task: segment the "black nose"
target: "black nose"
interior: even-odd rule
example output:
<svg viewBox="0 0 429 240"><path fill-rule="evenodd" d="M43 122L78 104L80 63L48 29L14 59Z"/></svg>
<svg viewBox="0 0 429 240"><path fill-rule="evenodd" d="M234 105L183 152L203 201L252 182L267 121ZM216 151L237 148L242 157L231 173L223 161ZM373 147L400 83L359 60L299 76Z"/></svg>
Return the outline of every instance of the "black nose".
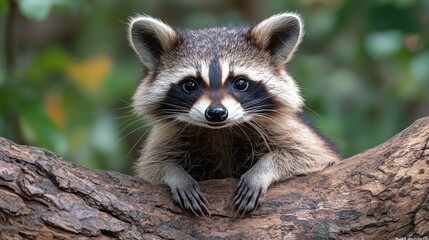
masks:
<svg viewBox="0 0 429 240"><path fill-rule="evenodd" d="M221 122L226 120L228 116L228 112L226 108L222 105L218 104L216 104L208 107L205 112L205 116L208 121L213 122Z"/></svg>

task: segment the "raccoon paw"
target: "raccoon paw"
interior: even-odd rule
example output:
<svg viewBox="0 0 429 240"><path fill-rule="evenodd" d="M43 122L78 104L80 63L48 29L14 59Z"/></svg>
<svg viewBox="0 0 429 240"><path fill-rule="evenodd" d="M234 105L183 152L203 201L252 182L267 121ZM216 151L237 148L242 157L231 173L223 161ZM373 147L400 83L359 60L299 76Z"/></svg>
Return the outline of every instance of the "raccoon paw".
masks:
<svg viewBox="0 0 429 240"><path fill-rule="evenodd" d="M203 195L200 190L197 181L193 180L187 184L182 185L178 185L171 187L172 197L175 202L183 209L185 209L191 212L196 216L201 216L199 217L207 216L211 216L207 207L209 205L208 202Z"/></svg>
<svg viewBox="0 0 429 240"><path fill-rule="evenodd" d="M249 213L256 209L263 201L268 187L261 183L250 180L244 174L240 179L235 191L235 196L233 200L233 207L234 217L241 217L245 214Z"/></svg>

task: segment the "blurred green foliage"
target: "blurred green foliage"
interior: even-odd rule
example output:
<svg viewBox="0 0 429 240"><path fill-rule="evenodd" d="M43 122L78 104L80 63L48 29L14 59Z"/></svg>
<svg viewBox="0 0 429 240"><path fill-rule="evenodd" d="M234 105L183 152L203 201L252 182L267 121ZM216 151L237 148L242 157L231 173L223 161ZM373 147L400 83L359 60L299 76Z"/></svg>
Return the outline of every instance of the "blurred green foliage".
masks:
<svg viewBox="0 0 429 240"><path fill-rule="evenodd" d="M286 11L298 12L303 16L306 26L306 33L303 44L288 69L300 85L307 104L307 112L324 133L331 137L347 155L352 155L385 141L420 117L429 115L429 1L409 0L376 0L372 1L320 0L287 1L281 0L258 1L231 0L118 1L110 0L0 0L0 135L18 142L47 148L58 153L68 160L93 168L130 172L132 164L148 129L145 121L133 115L130 105L131 97L143 73L137 58L128 46L126 26L129 17L137 13L145 13L162 19L175 26L184 27L212 26L231 23L256 22L275 13Z"/></svg>

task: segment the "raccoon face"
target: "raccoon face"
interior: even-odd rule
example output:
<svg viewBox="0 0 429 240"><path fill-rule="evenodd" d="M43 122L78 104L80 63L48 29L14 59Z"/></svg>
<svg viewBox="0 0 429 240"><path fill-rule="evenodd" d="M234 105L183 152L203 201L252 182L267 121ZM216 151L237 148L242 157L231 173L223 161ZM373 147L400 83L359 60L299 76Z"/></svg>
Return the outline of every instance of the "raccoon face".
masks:
<svg viewBox="0 0 429 240"><path fill-rule="evenodd" d="M129 38L131 45L141 60L147 72L133 98L133 105L136 112L150 117L154 120L174 120L210 128L221 128L273 115L277 112L295 112L301 109L303 102L295 82L287 73L285 69L286 64L292 57L302 38L302 22L297 14L285 13L272 16L253 27L231 27L190 30L175 30L162 22L147 16L137 16L130 21Z"/></svg>

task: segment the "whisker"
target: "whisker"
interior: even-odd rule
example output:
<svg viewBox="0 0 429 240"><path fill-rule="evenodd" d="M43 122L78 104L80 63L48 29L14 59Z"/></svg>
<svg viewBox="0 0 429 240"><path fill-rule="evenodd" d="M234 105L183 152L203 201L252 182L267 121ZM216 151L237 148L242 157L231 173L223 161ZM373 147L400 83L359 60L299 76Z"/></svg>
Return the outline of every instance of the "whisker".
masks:
<svg viewBox="0 0 429 240"><path fill-rule="evenodd" d="M125 156L125 158L126 160L129 155L140 142L141 140L145 135L145 133L149 130L146 130L144 134L142 134L136 142L128 152Z"/></svg>
<svg viewBox="0 0 429 240"><path fill-rule="evenodd" d="M96 114L107 113L112 112L116 110L130 109L133 107L131 106L123 106L125 107L120 107L109 109L108 109L97 111L85 112L88 114Z"/></svg>
<svg viewBox="0 0 429 240"><path fill-rule="evenodd" d="M132 122L128 124L117 133L117 135L119 135L125 130L132 125L138 122L140 119L135 119L134 121L130 121ZM126 122L122 123L122 124L118 126L118 128L123 124L125 123ZM144 125L141 127L145 127ZM128 119L131 120L133 119Z"/></svg>
<svg viewBox="0 0 429 240"><path fill-rule="evenodd" d="M141 126L137 128L127 134L119 139L120 140L115 141L110 147L112 147L119 143L121 141L128 136L137 131L145 127L146 126Z"/></svg>
<svg viewBox="0 0 429 240"><path fill-rule="evenodd" d="M310 108L306 106L303 106L310 111L318 117L323 119L323 117L316 112Z"/></svg>
<svg viewBox="0 0 429 240"><path fill-rule="evenodd" d="M255 148L252 142L252 140L246 132L247 131L244 131L240 125L238 125L238 129L240 129L249 141L249 142L251 149L251 155L250 157L251 165L253 165L255 156ZM243 165L248 162L247 161L246 159L246 162L243 163Z"/></svg>
<svg viewBox="0 0 429 240"><path fill-rule="evenodd" d="M252 121L249 121L248 124L254 128L259 134L263 140L266 146L270 153L271 151L271 149L269 144L267 138L269 139L267 135L266 134L263 129L261 129L259 125L256 123Z"/></svg>

